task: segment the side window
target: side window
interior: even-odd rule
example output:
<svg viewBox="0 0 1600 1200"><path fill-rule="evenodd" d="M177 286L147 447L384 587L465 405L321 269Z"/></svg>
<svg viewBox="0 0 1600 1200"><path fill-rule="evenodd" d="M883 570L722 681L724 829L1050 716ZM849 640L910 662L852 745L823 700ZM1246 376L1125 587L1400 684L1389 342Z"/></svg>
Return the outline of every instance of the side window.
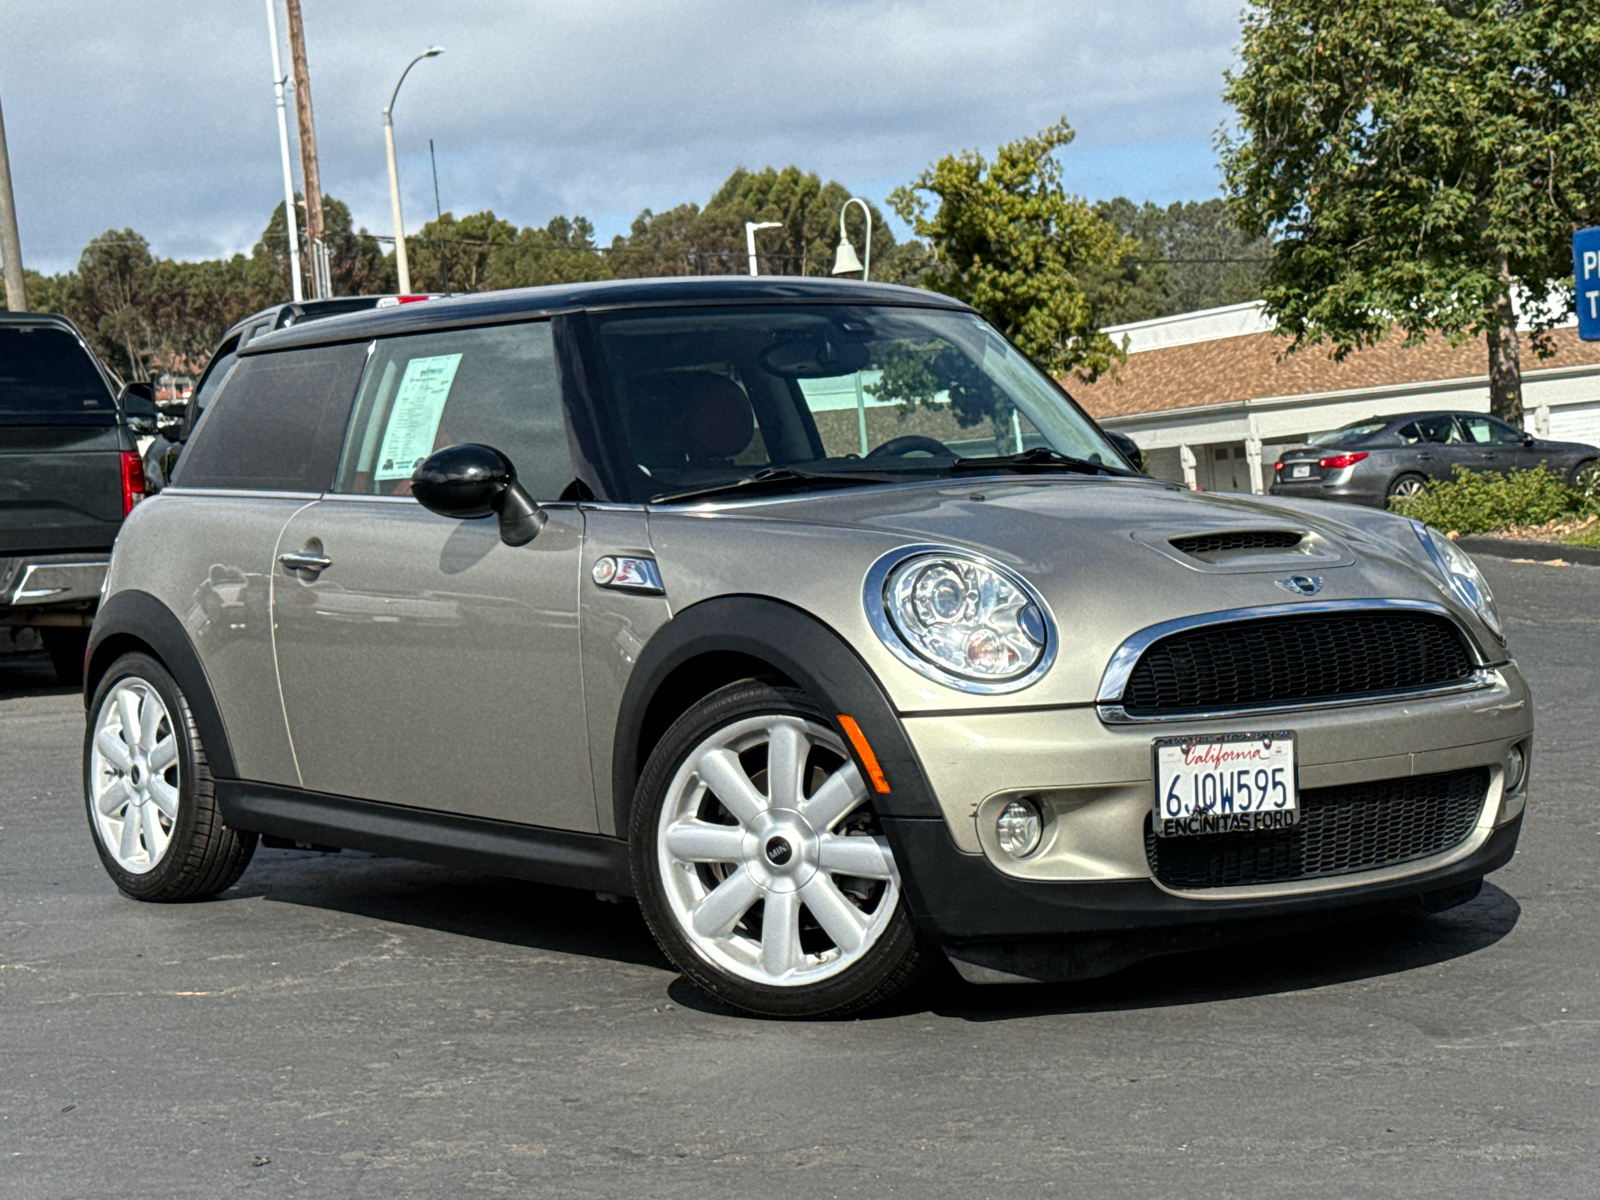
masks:
<svg viewBox="0 0 1600 1200"><path fill-rule="evenodd" d="M1416 421L1400 427L1395 433L1404 445L1411 445L1423 440L1423 436Z"/></svg>
<svg viewBox="0 0 1600 1200"><path fill-rule="evenodd" d="M1420 419L1402 431L1403 435L1408 430L1415 430L1420 440L1430 443L1443 444L1453 440L1460 441L1455 435L1455 423L1452 417L1445 415Z"/></svg>
<svg viewBox="0 0 1600 1200"><path fill-rule="evenodd" d="M1466 430L1468 441L1477 444L1502 445L1521 444L1522 436L1514 432L1510 427L1486 417L1464 417L1462 423Z"/></svg>
<svg viewBox="0 0 1600 1200"><path fill-rule="evenodd" d="M539 501L559 499L575 478L561 398L550 322L533 323L421 334L379 340L365 372L334 485L335 492L362 495L409 495L411 474L424 458L449 445L473 442L490 445L510 457L522 485Z"/></svg>
<svg viewBox="0 0 1600 1200"><path fill-rule="evenodd" d="M329 484L338 459L340 443L367 352L365 344L291 350L241 358L228 375L198 424L174 473L173 486L278 491L322 492Z"/></svg>

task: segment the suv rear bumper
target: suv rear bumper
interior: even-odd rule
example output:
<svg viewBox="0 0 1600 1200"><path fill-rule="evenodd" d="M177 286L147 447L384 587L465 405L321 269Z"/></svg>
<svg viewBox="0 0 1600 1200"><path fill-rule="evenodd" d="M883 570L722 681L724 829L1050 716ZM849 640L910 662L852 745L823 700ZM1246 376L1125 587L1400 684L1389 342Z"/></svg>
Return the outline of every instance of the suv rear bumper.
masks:
<svg viewBox="0 0 1600 1200"><path fill-rule="evenodd" d="M0 558L0 610L17 609L22 611L5 615L14 619L8 622L28 624L28 620L14 620L20 617L30 618L42 609L64 605L92 607L98 601L109 563L109 555L103 552L73 553Z"/></svg>

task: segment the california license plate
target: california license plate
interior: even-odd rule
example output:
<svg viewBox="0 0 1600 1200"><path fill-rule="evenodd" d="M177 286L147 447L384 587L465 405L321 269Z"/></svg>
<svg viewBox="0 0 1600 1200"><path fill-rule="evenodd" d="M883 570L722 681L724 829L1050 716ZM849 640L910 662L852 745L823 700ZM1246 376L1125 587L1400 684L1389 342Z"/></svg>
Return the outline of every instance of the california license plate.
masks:
<svg viewBox="0 0 1600 1200"><path fill-rule="evenodd" d="M1155 803L1152 820L1155 833L1162 837L1284 829L1294 825L1299 819L1295 741L1292 731L1212 735L1206 739L1164 738L1154 742Z"/></svg>
<svg viewBox="0 0 1600 1200"><path fill-rule="evenodd" d="M1305 478L1310 476L1310 468L1309 464L1291 466L1291 477L1296 478Z"/></svg>

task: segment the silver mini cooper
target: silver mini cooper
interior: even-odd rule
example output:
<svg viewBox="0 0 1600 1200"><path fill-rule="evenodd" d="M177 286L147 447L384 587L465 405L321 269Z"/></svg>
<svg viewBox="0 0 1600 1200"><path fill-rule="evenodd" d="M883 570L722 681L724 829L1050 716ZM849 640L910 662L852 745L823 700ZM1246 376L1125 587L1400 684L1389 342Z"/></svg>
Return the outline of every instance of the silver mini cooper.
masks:
<svg viewBox="0 0 1600 1200"><path fill-rule="evenodd" d="M169 488L136 508L120 535L89 647L84 772L88 819L104 866L124 893L152 901L194 900L233 885L258 844L351 847L635 897L663 950L690 980L735 1008L776 1017L849 1013L887 999L945 960L974 982L1085 978L1153 954L1394 907L1433 912L1466 901L1513 852L1526 798L1533 709L1481 574L1450 540L1391 514L1291 500L1199 495L1137 475L1066 393L966 306L923 291L810 279L704 279L606 283L469 296L297 326L252 340L193 427Z"/></svg>

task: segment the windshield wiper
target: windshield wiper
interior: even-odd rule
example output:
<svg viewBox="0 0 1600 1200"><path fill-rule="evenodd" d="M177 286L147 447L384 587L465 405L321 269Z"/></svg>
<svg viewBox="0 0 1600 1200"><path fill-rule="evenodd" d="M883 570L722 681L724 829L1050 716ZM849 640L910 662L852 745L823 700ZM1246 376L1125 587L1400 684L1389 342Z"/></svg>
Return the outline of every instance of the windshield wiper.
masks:
<svg viewBox="0 0 1600 1200"><path fill-rule="evenodd" d="M864 483L887 483L903 481L903 474L898 472L818 472L789 467L769 467L732 481L674 492L658 494L650 498L652 503L672 503L717 496L774 493L789 491L802 491L814 486L830 487L855 486Z"/></svg>
<svg viewBox="0 0 1600 1200"><path fill-rule="evenodd" d="M1106 474L1131 478L1134 473L1105 463L1068 456L1046 447L1036 447L1016 454L957 459L948 469L953 473L969 473L998 470L1025 472L1067 471L1090 474Z"/></svg>

